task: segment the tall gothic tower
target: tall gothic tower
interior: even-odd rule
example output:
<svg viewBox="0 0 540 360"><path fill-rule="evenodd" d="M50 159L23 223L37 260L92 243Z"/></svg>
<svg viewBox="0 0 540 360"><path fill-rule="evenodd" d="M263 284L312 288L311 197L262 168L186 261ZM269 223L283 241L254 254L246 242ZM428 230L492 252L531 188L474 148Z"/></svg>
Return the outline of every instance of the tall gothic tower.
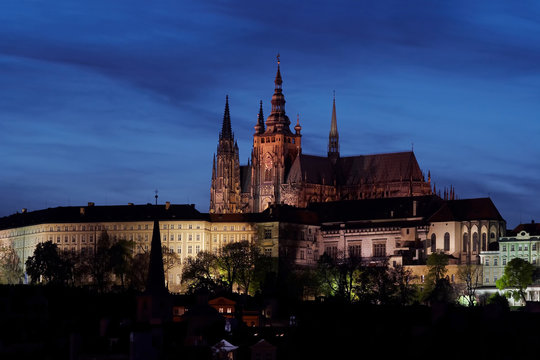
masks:
<svg viewBox="0 0 540 360"><path fill-rule="evenodd" d="M332 114L331 121L331 128L329 133L328 156L331 160L335 163L339 157L339 136L337 126L336 110L335 99L335 94L334 94Z"/></svg>
<svg viewBox="0 0 540 360"><path fill-rule="evenodd" d="M285 100L282 91L282 79L280 71L280 63L278 54L277 73L275 79L275 89L271 100L272 108L271 113L266 120L266 127L263 121L261 104L253 141L251 185L252 198L251 211L256 212L263 211L270 203L279 203L283 201L281 194L281 186L284 182L294 160L301 152L301 128L298 121L293 134L290 129L290 121L285 112Z"/></svg>
<svg viewBox="0 0 540 360"><path fill-rule="evenodd" d="M219 137L219 141L217 149L217 155L214 155L211 186L210 213L234 213L241 212L240 179L239 150L232 131L229 109L228 97L227 95L222 127Z"/></svg>

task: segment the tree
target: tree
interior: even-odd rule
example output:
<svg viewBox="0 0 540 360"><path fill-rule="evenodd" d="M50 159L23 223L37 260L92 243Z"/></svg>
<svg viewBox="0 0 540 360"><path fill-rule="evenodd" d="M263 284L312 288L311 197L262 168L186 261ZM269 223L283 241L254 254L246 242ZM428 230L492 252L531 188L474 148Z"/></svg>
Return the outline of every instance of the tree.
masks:
<svg viewBox="0 0 540 360"><path fill-rule="evenodd" d="M496 283L497 288L501 290L508 289L510 288L507 293L516 301L522 300L526 304L526 289L533 281L533 276L535 269L534 265L520 258L515 258L509 261L504 270L504 274Z"/></svg>
<svg viewBox="0 0 540 360"><path fill-rule="evenodd" d="M232 292L234 284L236 284L246 293L248 293L250 284L253 276L253 272L257 255L255 254L258 250L255 245L249 243L249 241L242 241L230 243L222 247L220 251L217 263L220 269L224 274L224 280L227 285L228 291Z"/></svg>
<svg viewBox="0 0 540 360"><path fill-rule="evenodd" d="M0 247L0 273L1 275L0 282L10 284L16 284L20 283L23 277L23 270L21 265L21 261L15 249L11 245L6 247Z"/></svg>
<svg viewBox="0 0 540 360"><path fill-rule="evenodd" d="M188 257L185 262L182 273L182 282L188 286L188 292L192 293L202 289L207 290L212 293L218 292L218 290L225 286L222 281L221 276L218 271L217 258L213 253L206 251L201 251L194 257Z"/></svg>
<svg viewBox="0 0 540 360"><path fill-rule="evenodd" d="M48 283L66 284L70 277L71 267L69 263L59 255L57 246L50 241L40 243L35 247L34 255L28 258L26 262L26 266L27 272L30 276L32 284L41 281Z"/></svg>
<svg viewBox="0 0 540 360"><path fill-rule="evenodd" d="M477 303L475 302L476 296L476 290L482 285L483 269L482 265L472 264L467 264L459 267L457 275L458 279L464 284L463 290L462 292L468 302L469 306L473 306Z"/></svg>
<svg viewBox="0 0 540 360"><path fill-rule="evenodd" d="M362 286L358 282L361 276L361 258L356 256L347 256L344 251L334 257L330 256L326 253L322 255L318 262L318 273L320 278L321 288L322 292L328 296L333 296L346 302L349 303L358 298L355 292L361 290Z"/></svg>
<svg viewBox="0 0 540 360"><path fill-rule="evenodd" d="M413 300L416 292L415 288L411 283L414 277L411 270L407 269L401 265L396 265L396 266L388 270L390 279L394 285L394 301L401 305L406 305L410 304Z"/></svg>
<svg viewBox="0 0 540 360"><path fill-rule="evenodd" d="M95 251L87 256L87 262L90 274L92 275L94 283L98 290L98 291L103 292L109 283L112 270L110 254L110 249L111 245L109 236L107 232L103 231L97 241Z"/></svg>
<svg viewBox="0 0 540 360"><path fill-rule="evenodd" d="M428 256L426 264L428 271L425 281L425 287L422 296L422 301L435 302L452 302L454 299L454 293L453 288L446 276L447 270L446 266L448 265L448 256L443 253L433 253Z"/></svg>
<svg viewBox="0 0 540 360"><path fill-rule="evenodd" d="M134 245L132 241L124 240L120 240L113 244L110 248L110 260L112 271L116 277L120 278L121 287L125 289L126 277L131 270L132 266L132 254Z"/></svg>

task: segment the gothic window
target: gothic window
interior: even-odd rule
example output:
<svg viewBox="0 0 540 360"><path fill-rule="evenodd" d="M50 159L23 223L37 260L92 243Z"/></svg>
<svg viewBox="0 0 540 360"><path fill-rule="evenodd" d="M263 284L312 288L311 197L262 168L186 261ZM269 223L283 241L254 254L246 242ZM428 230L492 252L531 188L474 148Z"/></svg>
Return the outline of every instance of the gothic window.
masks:
<svg viewBox="0 0 540 360"><path fill-rule="evenodd" d="M487 249L487 238L486 233L482 233L482 251L486 251Z"/></svg>
<svg viewBox="0 0 540 360"><path fill-rule="evenodd" d="M444 251L450 251L450 235L447 231L444 235Z"/></svg>
<svg viewBox="0 0 540 360"><path fill-rule="evenodd" d="M473 234L473 250L475 253L478 249L479 245L478 233L476 232L474 233Z"/></svg>
<svg viewBox="0 0 540 360"><path fill-rule="evenodd" d="M264 181L271 181L271 170L269 169L265 169Z"/></svg>
<svg viewBox="0 0 540 360"><path fill-rule="evenodd" d="M468 235L469 234L465 233L463 235L463 247L462 251L465 252L469 251L468 250Z"/></svg>
<svg viewBox="0 0 540 360"><path fill-rule="evenodd" d="M431 236L431 251L432 253L436 252L436 235L434 232Z"/></svg>

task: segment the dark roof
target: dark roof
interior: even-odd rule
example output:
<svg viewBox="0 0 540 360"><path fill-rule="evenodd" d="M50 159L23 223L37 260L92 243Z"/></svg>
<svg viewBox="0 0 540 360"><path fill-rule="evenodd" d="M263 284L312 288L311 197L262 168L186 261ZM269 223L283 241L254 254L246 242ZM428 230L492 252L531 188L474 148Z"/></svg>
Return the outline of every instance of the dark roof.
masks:
<svg viewBox="0 0 540 360"><path fill-rule="evenodd" d="M389 153L359 156L345 157L341 158L338 162L343 178L337 180L344 185L354 185L358 184L362 181L369 183L392 182L402 181L411 179L415 181L423 180L423 176L413 152L401 152L397 153Z"/></svg>
<svg viewBox="0 0 540 360"><path fill-rule="evenodd" d="M413 218L422 218L427 219L439 209L443 202L437 195L427 195L426 196L404 197L381 198L375 199L352 200L318 203L311 203L308 208L318 213L322 223L327 222L364 221L372 220ZM414 202L416 202L416 215L414 212Z"/></svg>
<svg viewBox="0 0 540 360"><path fill-rule="evenodd" d="M516 235L522 231L526 231L529 235L540 235L540 223L535 223L533 220L533 222L525 224L520 224L511 232L515 235Z"/></svg>
<svg viewBox="0 0 540 360"><path fill-rule="evenodd" d="M493 220L504 221L498 210L490 198L477 198L473 199L453 200L446 200L443 205L429 220L431 222L454 221L483 220Z"/></svg>
<svg viewBox="0 0 540 360"><path fill-rule="evenodd" d="M311 155L301 154L295 159L287 177L287 182L295 183L304 181L308 183L321 184L334 184L335 176L333 166L329 158Z"/></svg>
<svg viewBox="0 0 540 360"><path fill-rule="evenodd" d="M0 218L0 229L19 227L39 224L56 223L104 222L123 221L152 221L156 218L160 220L208 220L208 214L201 213L191 204L176 205L172 204L167 209L165 205L125 205L95 206L95 205L76 207L61 207L51 208L29 212L19 213Z"/></svg>
<svg viewBox="0 0 540 360"><path fill-rule="evenodd" d="M265 210L261 214L259 221L266 221L271 222L276 221L288 223L303 224L314 225L319 224L319 217L317 213L309 209L299 208L293 206L280 204L281 205L271 205Z"/></svg>
<svg viewBox="0 0 540 360"><path fill-rule="evenodd" d="M301 154L295 160L288 174L287 181L292 183L304 181L308 183L319 184L332 184L335 182L340 185L355 185L363 183L374 183L408 181L408 180L419 181L423 181L423 175L413 152L400 152L398 153L390 153L345 157L339 158L335 165L332 162L328 157Z"/></svg>

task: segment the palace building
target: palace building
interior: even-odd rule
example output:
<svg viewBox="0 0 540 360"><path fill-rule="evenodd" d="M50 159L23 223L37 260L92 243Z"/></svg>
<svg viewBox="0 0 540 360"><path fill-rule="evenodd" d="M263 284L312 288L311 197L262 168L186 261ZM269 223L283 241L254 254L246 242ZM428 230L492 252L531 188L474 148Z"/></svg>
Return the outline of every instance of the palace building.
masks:
<svg viewBox="0 0 540 360"><path fill-rule="evenodd" d="M429 173L426 181L413 152L388 153L342 157L340 151L335 101L334 96L327 157L302 154L302 138L299 117L292 132L290 128L291 122L285 111L285 100L282 89L283 84L278 56L277 74L274 81L275 87L271 102L271 112L265 123L261 100L253 141L251 159L247 165L239 165L239 149L232 130L228 96L226 100L225 109L217 150L213 161L211 187L210 213L234 213L261 212L271 204L285 204L300 207L304 207L313 202L428 195L432 193Z"/></svg>

